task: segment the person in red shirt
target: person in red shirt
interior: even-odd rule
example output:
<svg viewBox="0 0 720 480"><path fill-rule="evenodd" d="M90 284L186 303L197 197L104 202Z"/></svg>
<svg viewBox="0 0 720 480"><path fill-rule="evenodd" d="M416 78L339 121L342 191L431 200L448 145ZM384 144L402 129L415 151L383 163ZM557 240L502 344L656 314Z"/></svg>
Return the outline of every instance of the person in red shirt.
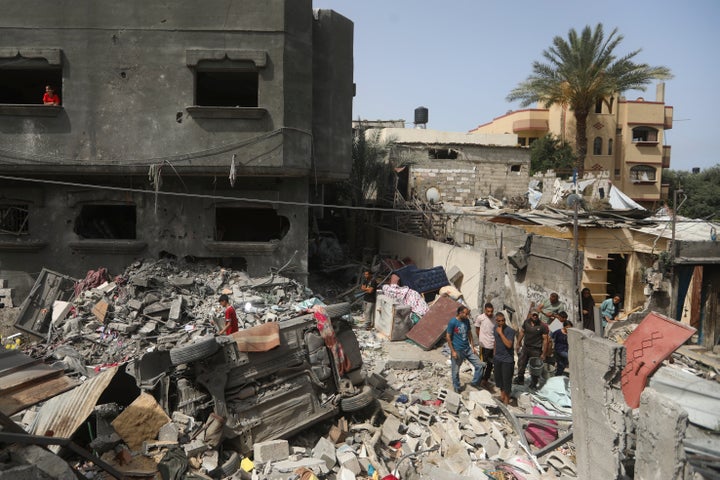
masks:
<svg viewBox="0 0 720 480"><path fill-rule="evenodd" d="M238 320L234 307L229 303L229 297L224 294L220 296L219 301L220 305L225 309L225 327L218 334L231 334L239 331Z"/></svg>
<svg viewBox="0 0 720 480"><path fill-rule="evenodd" d="M54 106L60 105L60 97L55 93L53 88L49 84L45 88L45 93L43 96L43 103L46 105L56 105Z"/></svg>

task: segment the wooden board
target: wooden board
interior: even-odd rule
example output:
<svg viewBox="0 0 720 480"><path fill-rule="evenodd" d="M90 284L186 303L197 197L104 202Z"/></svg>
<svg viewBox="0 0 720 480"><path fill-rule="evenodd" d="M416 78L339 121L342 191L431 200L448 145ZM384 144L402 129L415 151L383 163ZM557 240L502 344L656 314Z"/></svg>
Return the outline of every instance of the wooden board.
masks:
<svg viewBox="0 0 720 480"><path fill-rule="evenodd" d="M432 349L445 334L446 329L450 319L456 316L458 307L462 305L448 297L440 297L430 308L422 318L407 334L407 338L411 340L427 351Z"/></svg>
<svg viewBox="0 0 720 480"><path fill-rule="evenodd" d="M0 397L0 411L4 414L10 416L40 402L56 396L77 386L78 382L66 376L52 379L6 395L4 392Z"/></svg>

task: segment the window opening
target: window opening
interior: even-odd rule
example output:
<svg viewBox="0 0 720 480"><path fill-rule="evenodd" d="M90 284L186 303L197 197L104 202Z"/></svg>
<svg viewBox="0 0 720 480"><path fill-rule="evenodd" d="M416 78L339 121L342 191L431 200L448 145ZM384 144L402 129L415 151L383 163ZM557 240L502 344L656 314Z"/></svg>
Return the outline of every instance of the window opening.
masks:
<svg viewBox="0 0 720 480"><path fill-rule="evenodd" d="M613 141L614 140L610 139L608 141L608 155L612 155L613 153Z"/></svg>
<svg viewBox="0 0 720 480"><path fill-rule="evenodd" d="M525 137L518 137L518 144L521 146L526 146L527 142L527 138Z"/></svg>
<svg viewBox="0 0 720 480"><path fill-rule="evenodd" d="M654 182L656 179L656 168L651 166L645 165L637 165L630 168L630 177L631 181L636 182Z"/></svg>
<svg viewBox="0 0 720 480"><path fill-rule="evenodd" d="M7 206L0 206L0 233L12 234L16 235L27 234L29 230L28 223L28 205L9 205Z"/></svg>
<svg viewBox="0 0 720 480"><path fill-rule="evenodd" d="M601 155L602 153L602 138L600 137L595 137L593 144L593 155Z"/></svg>
<svg viewBox="0 0 720 480"><path fill-rule="evenodd" d="M453 149L434 149L432 148L428 150L428 157L431 159L457 159L458 155L458 151Z"/></svg>
<svg viewBox="0 0 720 480"><path fill-rule="evenodd" d="M474 234L464 233L464 243L467 245L474 246L475 240L475 236Z"/></svg>
<svg viewBox="0 0 720 480"><path fill-rule="evenodd" d="M658 130L654 128L650 127L646 127L636 127L632 129L633 134L632 137L634 142L658 142Z"/></svg>
<svg viewBox="0 0 720 480"><path fill-rule="evenodd" d="M83 205L79 214L75 221L74 232L83 239L136 239L136 205Z"/></svg>
<svg viewBox="0 0 720 480"><path fill-rule="evenodd" d="M202 106L258 107L258 73L254 68L254 64L243 62L200 62L196 71L196 94L195 105Z"/></svg>
<svg viewBox="0 0 720 480"><path fill-rule="evenodd" d="M603 99L598 99L596 102L595 107L595 113L597 114L601 114L602 112Z"/></svg>
<svg viewBox="0 0 720 480"><path fill-rule="evenodd" d="M511 165L510 171L513 172L520 172L521 170L521 165Z"/></svg>
<svg viewBox="0 0 720 480"><path fill-rule="evenodd" d="M215 241L242 242L267 242L273 240L281 240L289 231L290 223L287 217L278 215L274 209L264 208L245 208L224 207L216 209L215 228Z"/></svg>
<svg viewBox="0 0 720 480"><path fill-rule="evenodd" d="M531 146L537 139L538 141L538 137L529 137L528 140L528 146Z"/></svg>
<svg viewBox="0 0 720 480"><path fill-rule="evenodd" d="M0 64L0 104L43 104L43 96L47 85L51 86L62 101L62 70L58 67L52 67L43 62L45 66L32 66L36 61L20 58L10 64L4 62Z"/></svg>

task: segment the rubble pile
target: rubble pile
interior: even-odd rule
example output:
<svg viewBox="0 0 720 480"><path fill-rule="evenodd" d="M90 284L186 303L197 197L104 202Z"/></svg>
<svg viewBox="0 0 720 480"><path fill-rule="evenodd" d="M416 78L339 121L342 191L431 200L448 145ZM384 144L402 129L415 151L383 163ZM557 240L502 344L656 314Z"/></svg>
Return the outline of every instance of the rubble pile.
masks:
<svg viewBox="0 0 720 480"><path fill-rule="evenodd" d="M296 281L278 276L253 279L243 272L202 264L187 264L165 259L157 261L138 261L128 267L124 273L111 280L107 275L88 275L94 280L70 302L52 308L63 308L68 312L51 325L47 341L37 346L48 351L35 354L50 353L59 345L72 346L87 365L99 366L125 362L137 356L149 348L167 349L219 331L224 321L222 308L218 305L218 294L229 294L237 308L240 329L274 321L279 321L297 316L300 309L314 305L314 300L302 303L312 297L312 292ZM67 356L68 349L63 347L63 357Z"/></svg>
<svg viewBox="0 0 720 480"><path fill-rule="evenodd" d="M470 388L461 394L451 391L447 351L424 352L408 342L391 342L377 331L352 330L348 304L324 306L304 285L280 276L251 279L244 273L212 266L161 260L136 262L115 279L99 268L77 283L73 299L53 302L44 340L25 344L25 352L36 358L56 358L55 365L82 384L11 417L29 435L58 437L58 442L74 442L96 455L75 456L70 465L88 477L286 479L353 479L574 478L574 467L567 412L529 392L520 394L517 407L503 405L487 391ZM241 331L226 337L214 335L223 327L223 312L217 302L219 294L227 294L237 309ZM10 471L36 475L34 461L0 462L0 480ZM29 458L27 448L10 456L14 459ZM561 416L559 421L541 419L547 414ZM460 374L469 378L469 365ZM128 377L137 389L128 388ZM50 463L65 462L56 456Z"/></svg>

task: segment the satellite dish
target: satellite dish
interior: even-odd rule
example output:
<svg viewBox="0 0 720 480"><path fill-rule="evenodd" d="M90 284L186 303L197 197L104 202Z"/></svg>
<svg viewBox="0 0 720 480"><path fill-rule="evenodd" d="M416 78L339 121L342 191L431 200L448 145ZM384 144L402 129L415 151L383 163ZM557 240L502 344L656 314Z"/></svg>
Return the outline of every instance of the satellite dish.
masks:
<svg viewBox="0 0 720 480"><path fill-rule="evenodd" d="M572 208L576 206L576 205L580 206L582 201L582 197L579 195L575 193L571 194L567 197L566 202L567 206Z"/></svg>

